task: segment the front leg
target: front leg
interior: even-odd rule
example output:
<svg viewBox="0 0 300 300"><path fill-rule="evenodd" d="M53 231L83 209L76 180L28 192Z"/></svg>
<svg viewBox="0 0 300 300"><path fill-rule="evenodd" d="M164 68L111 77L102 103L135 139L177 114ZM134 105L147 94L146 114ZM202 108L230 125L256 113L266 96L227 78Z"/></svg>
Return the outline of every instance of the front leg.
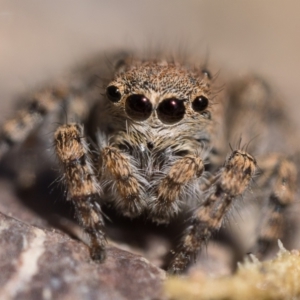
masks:
<svg viewBox="0 0 300 300"><path fill-rule="evenodd" d="M206 198L202 205L194 212L190 225L187 230L179 248L170 266L170 272L175 273L182 272L186 267L192 258L196 256L201 247L206 243L213 233L221 227L224 217L232 205L233 200L244 193L254 175L256 168L256 162L251 156L244 152L240 151L234 151L226 162L220 173L216 175L217 180L209 190Z"/></svg>
<svg viewBox="0 0 300 300"><path fill-rule="evenodd" d="M151 209L152 219L158 223L168 223L174 215L178 214L180 207L180 202L188 197L190 197L189 192L189 185L195 183L199 178L202 174L204 170L204 166L203 162L201 158L194 155L188 155L179 159L173 164L164 178L160 182L157 188L155 200L151 204Z"/></svg>
<svg viewBox="0 0 300 300"><path fill-rule="evenodd" d="M91 256L94 260L101 261L105 258L105 245L106 243L104 231L104 222L99 203L97 201L100 191L100 186L95 175L92 164L87 143L83 135L83 127L74 123L61 126L55 131L55 149L59 160L63 168L64 178L68 187L68 200L72 201L75 207L76 217L89 237L90 241L90 250Z"/></svg>

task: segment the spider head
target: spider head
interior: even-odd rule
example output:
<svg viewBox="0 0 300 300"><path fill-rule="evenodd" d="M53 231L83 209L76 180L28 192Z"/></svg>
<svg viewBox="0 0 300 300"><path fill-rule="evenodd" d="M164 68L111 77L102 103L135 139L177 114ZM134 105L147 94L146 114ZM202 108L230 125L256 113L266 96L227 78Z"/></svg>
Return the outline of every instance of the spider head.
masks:
<svg viewBox="0 0 300 300"><path fill-rule="evenodd" d="M197 69L191 70L177 64L158 61L152 61L148 62L136 62L122 72L117 74L113 81L109 83L106 89L107 98L113 107L118 110L122 114L124 118L135 122L159 122L164 125L171 125L183 122L187 119L209 119L211 115L210 112L210 76Z"/></svg>

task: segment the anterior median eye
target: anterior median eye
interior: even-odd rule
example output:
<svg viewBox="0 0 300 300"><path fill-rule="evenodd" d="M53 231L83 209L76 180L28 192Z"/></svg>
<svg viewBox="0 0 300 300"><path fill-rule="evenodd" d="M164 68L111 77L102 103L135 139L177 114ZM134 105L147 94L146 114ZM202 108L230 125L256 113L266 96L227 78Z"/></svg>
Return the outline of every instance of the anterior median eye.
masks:
<svg viewBox="0 0 300 300"><path fill-rule="evenodd" d="M204 96L201 95L201 96L196 97L192 103L192 107L196 112L200 112L206 109L208 105L208 99Z"/></svg>
<svg viewBox="0 0 300 300"><path fill-rule="evenodd" d="M110 86L108 86L106 90L106 94L109 100L113 102L118 102L121 98L121 93L117 87L112 85Z"/></svg>
<svg viewBox="0 0 300 300"><path fill-rule="evenodd" d="M170 98L162 101L159 105L157 109L157 113L160 120L166 123L170 123L170 124L178 122L184 117L185 111L185 106L184 104L185 100L181 100L174 98Z"/></svg>
<svg viewBox="0 0 300 300"><path fill-rule="evenodd" d="M139 120L140 121L145 120L150 117L150 116L152 112L152 104L148 98L143 95L139 94L134 94L129 96L126 100L125 109L127 114L135 120Z"/></svg>

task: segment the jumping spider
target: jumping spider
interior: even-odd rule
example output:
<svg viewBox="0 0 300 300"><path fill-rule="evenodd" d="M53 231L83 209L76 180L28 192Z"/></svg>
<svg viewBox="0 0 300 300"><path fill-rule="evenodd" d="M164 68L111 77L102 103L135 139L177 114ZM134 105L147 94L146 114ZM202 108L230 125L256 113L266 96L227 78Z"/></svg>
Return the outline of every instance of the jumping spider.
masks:
<svg viewBox="0 0 300 300"><path fill-rule="evenodd" d="M191 217L183 237L170 265L170 272L181 272L220 226L235 201L242 197L251 185L250 199L262 197L268 201L268 209L261 224L254 250L257 255L262 255L273 241L280 237L284 210L295 200L297 173L289 154L269 153L273 150L280 151L288 147L274 147L273 139L279 139L286 145L282 138L287 127L281 104L274 96L264 81L254 76L250 76L222 89L208 71L186 61L158 57L145 60L131 55L121 55L107 68L94 62L53 86L45 88L34 94L14 118L5 122L1 127L0 148L1 156L13 146L22 143L50 118L52 123L55 116L61 123L65 114L69 120L76 120L59 126L54 132L54 146L62 171L68 194L67 198L74 204L77 218L90 240L90 252L94 260L101 261L105 259L105 228L101 205L107 202L129 218L143 215L157 223L167 223L182 210L192 210ZM237 133L242 134L244 140L249 142L249 152L255 152L255 158L239 144L230 152L228 145L236 138ZM99 82L104 86L106 92L101 94Z"/></svg>

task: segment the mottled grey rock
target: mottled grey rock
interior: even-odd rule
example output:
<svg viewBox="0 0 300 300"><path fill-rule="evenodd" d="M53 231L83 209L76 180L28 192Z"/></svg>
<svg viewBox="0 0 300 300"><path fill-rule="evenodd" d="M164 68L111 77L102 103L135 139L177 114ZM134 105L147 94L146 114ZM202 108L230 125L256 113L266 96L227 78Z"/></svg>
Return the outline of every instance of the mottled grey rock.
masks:
<svg viewBox="0 0 300 300"><path fill-rule="evenodd" d="M10 209L2 207L6 214L0 213L0 291L1 299L115 299L161 299L162 283L165 275L162 270L154 266L141 256L120 249L108 244L107 259L103 264L96 264L90 260L88 249L82 242L72 239L67 235L57 230L36 227L29 224L30 217L39 219L35 214L20 205L19 210L17 204L12 200ZM14 212L14 217L7 215L10 210ZM9 196L4 195L3 199Z"/></svg>

